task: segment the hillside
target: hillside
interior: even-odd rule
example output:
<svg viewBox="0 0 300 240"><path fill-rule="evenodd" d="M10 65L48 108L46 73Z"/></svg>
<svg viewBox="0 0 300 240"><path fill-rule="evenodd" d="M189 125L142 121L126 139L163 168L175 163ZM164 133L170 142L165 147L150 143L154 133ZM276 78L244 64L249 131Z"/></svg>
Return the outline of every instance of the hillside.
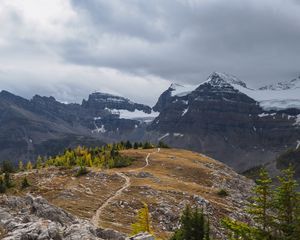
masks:
<svg viewBox="0 0 300 240"><path fill-rule="evenodd" d="M246 205L250 190L253 185L252 181L236 173L225 165L201 154L179 149L162 149L136 150L132 149L121 151L122 156L128 156L134 159L133 163L130 167L105 170L93 169L86 175L81 177L75 177L76 169L60 169L53 167L18 173L13 176L18 187L25 174L32 185L26 190L22 191L17 187L9 191L8 195L25 196L28 192L36 196L40 195L56 206L60 207L75 216L89 221L97 227L110 228L128 234L131 230L130 226L134 221L137 210L142 207L142 202L146 202L149 206L156 235L165 238L177 228L180 213L187 204L203 207L205 212L210 216L213 234L219 239L226 239L219 225L219 220L226 215L239 219L247 218L242 211ZM220 190L225 190L228 195L224 196L218 194Z"/></svg>
<svg viewBox="0 0 300 240"><path fill-rule="evenodd" d="M291 148L286 151L282 152L278 157L267 163L263 165L250 169L244 173L247 176L253 179L257 178L259 174L259 170L263 167L267 169L271 176L276 180L276 177L280 175L280 171L289 167L290 166L292 166L295 171L295 177L299 184L300 182L300 149L299 145L295 148Z"/></svg>

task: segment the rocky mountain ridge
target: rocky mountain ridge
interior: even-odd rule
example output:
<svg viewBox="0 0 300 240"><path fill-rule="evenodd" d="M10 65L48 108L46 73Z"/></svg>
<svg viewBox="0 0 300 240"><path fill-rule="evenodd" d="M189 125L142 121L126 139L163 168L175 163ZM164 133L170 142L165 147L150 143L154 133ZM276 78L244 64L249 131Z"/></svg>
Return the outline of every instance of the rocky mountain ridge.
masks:
<svg viewBox="0 0 300 240"><path fill-rule="evenodd" d="M207 80L195 86L187 85L173 84L165 91L161 95L153 108L142 104L135 103L126 98L99 92L93 93L80 104L64 104L57 101L52 97L35 96L30 100L25 99L4 91L0 92L0 139L3 139L0 149L0 159L16 160L21 158L25 160L32 160L38 155L47 155L56 154L64 148L80 144L91 145L101 142L110 142L124 140L157 142L162 139L172 146L185 148L203 152L230 165L240 171L262 164L276 158L278 154L290 147L294 147L300 139L300 95L298 86L299 78L279 84L280 88L265 87L258 89L251 89L247 84L236 77L228 74L215 72L210 75Z"/></svg>
<svg viewBox="0 0 300 240"><path fill-rule="evenodd" d="M171 96L172 88L170 88L161 95L155 107L157 107L161 112L159 116L151 125L150 129L161 133L163 140L174 146L187 148L203 152L215 158L225 162L236 169L242 171L261 163L267 162L276 158L276 155L287 148L295 146L300 138L300 127L299 123L300 115L300 108L290 108L288 104L283 108L278 107L275 100L265 100L261 102L254 95L258 96L266 94L266 91L249 89L247 85L236 77L221 73L212 73L208 79L193 90L183 95L179 93L175 95ZM266 95L265 99L273 97ZM299 91L296 87L293 91ZM287 93L286 98L290 97ZM300 100L299 94L297 101Z"/></svg>

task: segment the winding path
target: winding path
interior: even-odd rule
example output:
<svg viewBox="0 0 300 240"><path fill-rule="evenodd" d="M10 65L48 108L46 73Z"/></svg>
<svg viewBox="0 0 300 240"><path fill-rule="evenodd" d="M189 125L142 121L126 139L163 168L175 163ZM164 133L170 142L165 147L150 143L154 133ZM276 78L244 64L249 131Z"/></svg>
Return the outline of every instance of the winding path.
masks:
<svg viewBox="0 0 300 240"><path fill-rule="evenodd" d="M94 216L93 216L91 221L93 225L98 227L99 226L99 222L102 211L116 198L122 194L122 192L130 186L130 178L125 175L126 174L121 173L117 173L118 176L122 177L125 181L125 182L122 188L119 189L116 193L106 200L104 204L100 206L100 207L96 212Z"/></svg>
<svg viewBox="0 0 300 240"><path fill-rule="evenodd" d="M121 188L110 197L101 205L93 216L91 220L92 224L97 227L101 226L100 225L100 217L105 208L114 200L123 193L123 191L130 187L131 184L130 179L130 178L123 173L121 172L115 173L126 181L124 183L122 188ZM149 158L151 154L152 153L148 153L145 159L146 164L143 167L131 170L128 172L134 172L139 171L149 166L150 165Z"/></svg>

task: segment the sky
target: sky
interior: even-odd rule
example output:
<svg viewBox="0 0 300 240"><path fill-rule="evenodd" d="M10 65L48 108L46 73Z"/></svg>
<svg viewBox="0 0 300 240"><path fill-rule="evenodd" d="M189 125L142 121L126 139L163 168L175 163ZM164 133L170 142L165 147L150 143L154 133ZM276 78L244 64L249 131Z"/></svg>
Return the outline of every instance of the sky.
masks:
<svg viewBox="0 0 300 240"><path fill-rule="evenodd" d="M4 89L27 98L37 94L54 97L62 102L80 102L92 92L97 91L106 92L127 97L135 101L153 105L161 93L173 82L181 84L198 84L204 81L213 71L224 72L235 75L252 87L288 80L300 75L300 0L108 0L0 0L0 90Z"/></svg>

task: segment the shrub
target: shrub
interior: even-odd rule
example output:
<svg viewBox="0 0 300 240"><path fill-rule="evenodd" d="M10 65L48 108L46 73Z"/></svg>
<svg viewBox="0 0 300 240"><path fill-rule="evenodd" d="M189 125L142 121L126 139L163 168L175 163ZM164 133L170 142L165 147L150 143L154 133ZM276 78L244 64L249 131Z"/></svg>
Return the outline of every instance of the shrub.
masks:
<svg viewBox="0 0 300 240"><path fill-rule="evenodd" d="M80 166L80 168L76 174L76 177L78 177L88 174L86 173L90 173L89 172L85 166Z"/></svg>
<svg viewBox="0 0 300 240"><path fill-rule="evenodd" d="M200 210L197 208L193 210L188 206L187 206L184 211L180 221L181 224L179 229L173 235L170 240L191 240L195 239L200 240L209 240L210 238L209 234L210 231L209 226L209 222L206 216L204 215L203 210Z"/></svg>
<svg viewBox="0 0 300 240"><path fill-rule="evenodd" d="M217 192L218 196L223 197L224 197L228 196L228 192L224 189L221 189Z"/></svg>
<svg viewBox="0 0 300 240"><path fill-rule="evenodd" d="M21 185L21 189L24 189L30 186L30 185L26 176L25 176L22 181Z"/></svg>
<svg viewBox="0 0 300 240"><path fill-rule="evenodd" d="M0 176L0 193L5 193L7 188L6 189L6 185L4 181L2 176Z"/></svg>

